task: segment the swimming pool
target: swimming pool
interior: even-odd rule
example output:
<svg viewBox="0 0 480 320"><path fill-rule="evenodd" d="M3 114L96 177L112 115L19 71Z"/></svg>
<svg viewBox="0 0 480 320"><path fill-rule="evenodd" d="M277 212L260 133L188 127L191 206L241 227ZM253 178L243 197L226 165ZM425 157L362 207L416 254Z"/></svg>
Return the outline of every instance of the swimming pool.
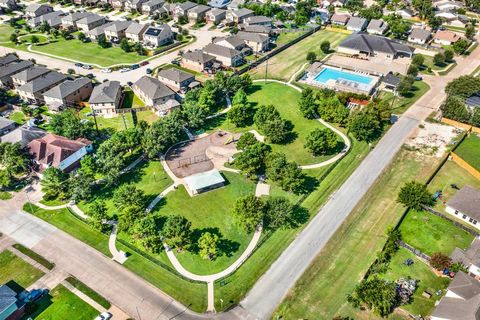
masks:
<svg viewBox="0 0 480 320"><path fill-rule="evenodd" d="M368 76L362 75L336 69L325 67L320 73L315 76L314 80L326 85L327 85L329 80L333 80L336 81L340 79L367 85L371 84L373 78Z"/></svg>

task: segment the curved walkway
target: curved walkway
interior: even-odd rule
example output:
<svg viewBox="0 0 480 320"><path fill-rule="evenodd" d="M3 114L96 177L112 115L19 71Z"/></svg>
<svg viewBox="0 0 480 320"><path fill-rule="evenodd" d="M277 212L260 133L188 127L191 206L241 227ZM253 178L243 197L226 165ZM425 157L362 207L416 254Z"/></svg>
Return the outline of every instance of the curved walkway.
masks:
<svg viewBox="0 0 480 320"><path fill-rule="evenodd" d="M111 223L112 227L112 231L110 236L109 239L109 249L113 257L112 258L113 260L119 262L117 263L123 264L127 259L127 258L124 253L120 252L116 247L117 227L118 222L115 222Z"/></svg>

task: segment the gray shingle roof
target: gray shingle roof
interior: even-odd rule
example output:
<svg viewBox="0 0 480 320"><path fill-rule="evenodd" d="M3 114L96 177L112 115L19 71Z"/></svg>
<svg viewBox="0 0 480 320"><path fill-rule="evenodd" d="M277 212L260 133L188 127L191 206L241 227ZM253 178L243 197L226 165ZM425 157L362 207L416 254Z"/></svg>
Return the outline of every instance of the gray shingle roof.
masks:
<svg viewBox="0 0 480 320"><path fill-rule="evenodd" d="M193 8L198 5L197 4L189 1L185 1L187 2L180 3L176 5L176 9L177 7L185 11L186 10L188 10Z"/></svg>
<svg viewBox="0 0 480 320"><path fill-rule="evenodd" d="M188 60L198 62L203 64L207 62L215 60L215 57L208 54L204 53L200 50L196 50L194 51L188 51L184 53L182 57Z"/></svg>
<svg viewBox="0 0 480 320"><path fill-rule="evenodd" d="M214 17L225 14L226 12L226 10L218 8L212 8L209 12L208 14L211 15L216 16Z"/></svg>
<svg viewBox="0 0 480 320"><path fill-rule="evenodd" d="M406 45L398 43L390 39L380 36L373 35L369 35L364 33L354 33L344 40L339 46L343 47L373 54L376 52L381 52L390 54L405 53L413 53L414 49Z"/></svg>
<svg viewBox="0 0 480 320"><path fill-rule="evenodd" d="M332 22L343 23L347 23L350 18L350 16L346 14L338 14L336 13L332 15L331 20Z"/></svg>
<svg viewBox="0 0 480 320"><path fill-rule="evenodd" d="M259 43L263 43L266 41L268 41L269 37L262 34L245 32L239 31L236 36L240 39Z"/></svg>
<svg viewBox="0 0 480 320"><path fill-rule="evenodd" d="M162 77L179 83L189 79L194 78L194 75L190 73L180 70L176 68L171 68L169 69L165 69L161 70L158 74L159 77Z"/></svg>
<svg viewBox="0 0 480 320"><path fill-rule="evenodd" d="M93 15L93 13L89 12L74 12L76 13L72 13L62 18L63 21L71 22L75 22L91 15Z"/></svg>
<svg viewBox="0 0 480 320"><path fill-rule="evenodd" d="M243 25L243 24L239 26L241 30L245 32L256 33L261 33L270 34L271 30L272 32L272 28L271 26L259 25Z"/></svg>
<svg viewBox="0 0 480 320"><path fill-rule="evenodd" d="M466 185L460 190L448 201L446 205L456 210L469 216L470 217L480 221L480 191L473 188L473 187Z"/></svg>
<svg viewBox="0 0 480 320"><path fill-rule="evenodd" d="M101 84L93 89L90 99L89 98L89 103L93 104L104 103L115 103L118 92L121 91L121 86L119 81L106 81Z"/></svg>
<svg viewBox="0 0 480 320"><path fill-rule="evenodd" d="M55 71L51 71L51 72L46 74L31 81L25 84L18 88L19 91L34 93L41 91L48 87L67 79L67 76L61 73Z"/></svg>
<svg viewBox="0 0 480 320"><path fill-rule="evenodd" d="M170 96L176 93L158 80L158 79L147 76L143 76L132 85L138 90L142 92L147 97L153 100Z"/></svg>
<svg viewBox="0 0 480 320"><path fill-rule="evenodd" d="M410 37L414 39L422 40L426 41L427 40L431 37L431 31L429 30L424 29L420 28L414 28L411 32L409 36Z"/></svg>
<svg viewBox="0 0 480 320"><path fill-rule="evenodd" d="M347 27L351 27L357 29L363 29L367 21L365 18L358 17L354 16L355 17L352 17L348 20Z"/></svg>
<svg viewBox="0 0 480 320"><path fill-rule="evenodd" d="M146 2L142 5L145 6L150 7L158 5L161 5L166 2L163 0L151 0Z"/></svg>
<svg viewBox="0 0 480 320"><path fill-rule="evenodd" d="M24 126L19 127L12 131L1 137L1 142L18 143L23 147L27 146L30 142L38 138L45 136L47 132L43 130L36 127L30 127L26 124L22 125Z"/></svg>
<svg viewBox="0 0 480 320"><path fill-rule="evenodd" d="M145 30L146 26L147 25L140 24L136 22L132 22L125 31L126 33L138 35L140 34Z"/></svg>
<svg viewBox="0 0 480 320"><path fill-rule="evenodd" d="M4 117L0 117L0 130L4 130L4 129L9 127L13 124L15 123L15 122L11 120Z"/></svg>
<svg viewBox="0 0 480 320"><path fill-rule="evenodd" d="M19 60L17 56L13 54L8 54L0 58L0 66L2 66Z"/></svg>
<svg viewBox="0 0 480 320"><path fill-rule="evenodd" d="M459 262L468 268L472 264L480 268L480 240L477 236L470 246L465 250L460 249L456 247L450 256L453 262Z"/></svg>
<svg viewBox="0 0 480 320"><path fill-rule="evenodd" d="M209 6L203 5L198 5L189 10L189 13L197 13L197 14L206 12L210 10L211 8Z"/></svg>
<svg viewBox="0 0 480 320"><path fill-rule="evenodd" d="M106 28L114 24L114 22L111 22L107 23L91 30L87 31L87 34L93 36L98 36L102 34L104 34Z"/></svg>
<svg viewBox="0 0 480 320"><path fill-rule="evenodd" d="M382 80L383 82L396 87L397 86L399 85L401 81L400 77L396 76L391 73L386 74Z"/></svg>
<svg viewBox="0 0 480 320"><path fill-rule="evenodd" d="M12 76L12 78L23 82L27 82L31 81L31 80L43 75L49 73L51 70L44 67L34 66L32 66L32 67L22 71Z"/></svg>
<svg viewBox="0 0 480 320"><path fill-rule="evenodd" d="M150 27L145 31L144 36L151 36L160 38L160 39L172 36L173 34L169 25L165 24L161 26L151 27Z"/></svg>
<svg viewBox="0 0 480 320"><path fill-rule="evenodd" d="M17 62L13 62L4 66L0 67L0 78L2 77L9 76L13 75L28 67L33 66L33 63L29 61L23 61L25 60Z"/></svg>
<svg viewBox="0 0 480 320"><path fill-rule="evenodd" d="M45 96L58 99L63 99L86 85L92 81L85 77L81 77L73 80L67 80L47 91L44 95Z"/></svg>
<svg viewBox="0 0 480 320"><path fill-rule="evenodd" d="M216 55L225 57L230 58L237 56L241 54L238 50L233 49L222 46L212 43L209 44L203 48L203 51L208 54Z"/></svg>
<svg viewBox="0 0 480 320"><path fill-rule="evenodd" d="M239 8L241 9L231 11L232 14L236 17L240 18L253 13L253 11L249 9L245 8Z"/></svg>
<svg viewBox="0 0 480 320"><path fill-rule="evenodd" d="M272 22L272 19L268 17L262 16L251 16L247 18L246 18L244 22L244 23L249 24L270 23Z"/></svg>
<svg viewBox="0 0 480 320"><path fill-rule="evenodd" d="M388 24L382 20L380 19L371 19L367 27L367 30L374 30L382 33L385 32L388 27Z"/></svg>
<svg viewBox="0 0 480 320"><path fill-rule="evenodd" d="M234 47L240 47L245 45L244 41L235 35L234 36L224 37L220 37L213 40L214 43L217 43L221 41L225 41Z"/></svg>
<svg viewBox="0 0 480 320"><path fill-rule="evenodd" d="M77 24L88 24L103 20L105 20L105 17L102 16L97 14L91 14L77 21Z"/></svg>
<svg viewBox="0 0 480 320"><path fill-rule="evenodd" d="M116 32L120 32L125 30L134 22L130 21L115 21L104 29L104 31Z"/></svg>
<svg viewBox="0 0 480 320"><path fill-rule="evenodd" d="M65 15L66 14L62 11L53 11L55 12L50 12L44 15L30 19L27 23L37 25L46 22L52 27L54 27L60 25L62 19Z"/></svg>
<svg viewBox="0 0 480 320"><path fill-rule="evenodd" d="M43 7L52 7L43 4L33 3L29 5L28 6L25 11L28 12L34 13L38 10Z"/></svg>

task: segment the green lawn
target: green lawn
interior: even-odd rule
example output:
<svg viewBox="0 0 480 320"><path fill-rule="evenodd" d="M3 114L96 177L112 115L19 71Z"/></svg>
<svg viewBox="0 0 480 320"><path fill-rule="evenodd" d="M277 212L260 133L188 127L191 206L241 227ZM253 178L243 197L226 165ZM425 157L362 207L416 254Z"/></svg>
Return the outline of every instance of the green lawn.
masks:
<svg viewBox="0 0 480 320"><path fill-rule="evenodd" d="M432 172L439 159L429 156L424 156L421 160L414 152L403 150L395 157L392 163L384 172L361 202L330 240L321 254L317 256L313 264L303 275L277 310L277 314L286 319L330 319L337 315L349 316L353 319L367 319L374 318L373 314L360 311L353 308L346 300L346 295L351 293L356 284L360 281L375 259L378 252L382 250L386 239L385 230L396 223L404 212L404 208L396 202L398 192L404 182L415 178L421 180L427 178Z"/></svg>
<svg viewBox="0 0 480 320"><path fill-rule="evenodd" d="M464 249L470 245L474 238L471 234L456 226L447 220L427 212L411 210L404 219L399 229L401 232L403 241L409 244L423 252L430 255L436 252L442 252L448 255L457 247Z"/></svg>
<svg viewBox="0 0 480 320"><path fill-rule="evenodd" d="M77 289L86 295L106 309L108 310L111 306L111 303L106 299L95 291L83 283L79 280L72 276L70 276L65 280Z"/></svg>
<svg viewBox="0 0 480 320"><path fill-rule="evenodd" d="M4 191L0 191L0 200L8 200L12 198L13 196L8 192Z"/></svg>
<svg viewBox="0 0 480 320"><path fill-rule="evenodd" d="M25 289L29 286L35 282L44 275L44 273L9 251L4 251L0 253L0 284L6 284L18 293Z"/></svg>
<svg viewBox="0 0 480 320"><path fill-rule="evenodd" d="M325 54L320 49L321 42L326 41L330 41L332 50L337 47L340 42L349 35L346 33L329 30L320 30L271 58L268 62L268 78L283 80L288 80L303 64L307 62L306 57L307 53L311 51L316 53L318 59L324 58ZM266 62L262 64L250 72L253 79L261 79L265 77Z"/></svg>
<svg viewBox="0 0 480 320"><path fill-rule="evenodd" d="M455 151L455 153L477 170L480 171L480 137L477 135L472 133L459 145Z"/></svg>
<svg viewBox="0 0 480 320"><path fill-rule="evenodd" d="M192 224L192 228L194 231L193 242L196 242L201 233L207 231L218 234L221 241L219 248L225 253L212 261L208 260L203 260L197 253L186 252L177 254L178 259L187 270L197 274L211 274L219 272L226 268L236 260L246 248L251 238L252 234L245 233L236 223L234 217L231 212L236 200L240 197L254 193L255 189L254 183L248 180L243 176L235 173L227 172L222 172L228 183L227 186L198 195L194 197L190 197L182 185L175 191L168 194L165 198L165 202L155 210L163 216L168 216L173 214L185 216Z"/></svg>
<svg viewBox="0 0 480 320"><path fill-rule="evenodd" d="M124 92L124 98L122 108L136 108L143 107L146 105L145 104L142 100L137 97L131 89L125 89Z"/></svg>
<svg viewBox="0 0 480 320"><path fill-rule="evenodd" d="M438 277L432 270L429 265L418 258L412 253L401 247L393 257L389 265L388 271L381 277L391 281L395 281L401 278L409 278L417 280L417 288L412 298L412 302L406 305L401 306L401 308L414 315L420 315L424 317L429 316L433 310L436 302L442 297L450 281L449 278L443 277ZM414 265L408 266L404 265L404 261L411 258L414 262ZM421 295L425 291L429 292L433 296L429 299ZM443 290L443 294L438 296L434 294L439 290Z"/></svg>
<svg viewBox="0 0 480 320"><path fill-rule="evenodd" d="M9 42L10 40L10 35L13 33L14 29L8 25L3 24L1 25L0 26L0 42Z"/></svg>
<svg viewBox="0 0 480 320"><path fill-rule="evenodd" d="M117 131L121 130L125 130L125 124L127 128L133 128L133 122L131 113L127 113L123 115L125 116L120 115L110 118L105 118L101 116L97 116L96 119L98 126L100 130L105 129L112 129ZM137 112L138 121L145 121L149 123L153 122L159 118L154 112L149 110ZM85 107L79 111L79 116L83 119L87 119L92 122L94 122L93 116L87 116L87 114L92 112L90 107ZM136 97L131 101L136 101L139 99ZM125 117L125 122L123 121Z"/></svg>
<svg viewBox="0 0 480 320"><path fill-rule="evenodd" d="M90 203L97 199L105 201L110 217L115 214L119 214L112 199L115 189L120 185L126 183L134 183L137 188L144 191L146 198L145 203L148 204L166 188L172 184L172 180L167 175L162 166L160 161L153 161L143 162L136 167L131 171L121 176L119 183L116 187L104 187L94 193L94 197L88 202ZM81 202L77 204L84 212L88 212L88 204L84 202Z"/></svg>
<svg viewBox="0 0 480 320"><path fill-rule="evenodd" d="M395 97L395 101L393 103L392 112L395 114L401 114L403 113L422 96L431 88L425 82L421 81L415 81L411 91L404 97L399 95ZM378 98L386 100L391 102L393 99L393 95L391 92L381 91Z"/></svg>
<svg viewBox="0 0 480 320"><path fill-rule="evenodd" d="M441 65L435 65L433 62L433 57L425 55L421 55L424 57L424 62L423 67L425 67L425 69L421 71L424 73L430 74L434 74L432 72L428 72L427 68L438 71L439 70L443 70L453 64L453 62L445 63ZM451 68L447 70L449 71L452 70Z"/></svg>
<svg viewBox="0 0 480 320"><path fill-rule="evenodd" d="M279 47L287 43L288 43L304 34L306 32L300 31L296 32L288 32L280 33L277 38L275 42L277 46L278 47Z"/></svg>
<svg viewBox="0 0 480 320"><path fill-rule="evenodd" d="M16 111L11 114L10 115L8 118L13 121L20 125L21 125L27 122L28 119L22 111Z"/></svg>
<svg viewBox="0 0 480 320"><path fill-rule="evenodd" d="M99 313L98 311L78 297L62 285L57 285L50 293L38 301L37 304L39 308L33 315L30 315L31 318L37 320L54 320L58 319L81 320L89 320L95 318Z"/></svg>

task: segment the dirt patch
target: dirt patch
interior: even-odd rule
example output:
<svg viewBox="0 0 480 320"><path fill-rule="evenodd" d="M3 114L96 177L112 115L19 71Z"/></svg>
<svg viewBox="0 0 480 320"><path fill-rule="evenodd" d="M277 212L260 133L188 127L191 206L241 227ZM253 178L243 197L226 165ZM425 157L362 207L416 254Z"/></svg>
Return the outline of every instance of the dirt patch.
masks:
<svg viewBox="0 0 480 320"><path fill-rule="evenodd" d="M167 154L165 159L168 166L175 176L179 178L183 178L195 174L222 167L225 162L237 151L235 143L230 142L233 137L236 141L240 135L233 135L224 131L218 131L207 136L188 142L178 145L170 150Z"/></svg>
<svg viewBox="0 0 480 320"><path fill-rule="evenodd" d="M461 131L455 127L443 124L436 123L422 122L416 129L410 138L407 139L406 145L423 154L433 155L440 158L446 151L448 146L451 142Z"/></svg>

